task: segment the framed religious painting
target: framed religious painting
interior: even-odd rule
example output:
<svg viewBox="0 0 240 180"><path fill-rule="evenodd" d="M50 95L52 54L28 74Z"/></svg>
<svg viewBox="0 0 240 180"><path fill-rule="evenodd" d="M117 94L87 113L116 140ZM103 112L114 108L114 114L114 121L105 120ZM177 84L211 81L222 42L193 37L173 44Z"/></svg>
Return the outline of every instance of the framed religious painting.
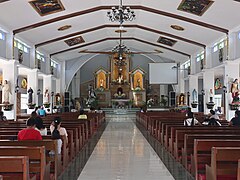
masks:
<svg viewBox="0 0 240 180"><path fill-rule="evenodd" d="M63 5L60 0L50 0L52 1L46 0L31 0L33 1L29 1L29 2L33 8L37 11L39 15L43 16L54 13L59 12L65 10L65 9Z"/></svg>
<svg viewBox="0 0 240 180"><path fill-rule="evenodd" d="M173 47L172 46L178 41L175 40L160 36L157 42L165 45Z"/></svg>
<svg viewBox="0 0 240 180"><path fill-rule="evenodd" d="M182 1L178 7L178 11L179 10L193 14L200 16L202 16L206 11L214 2L215 1L207 0L182 0Z"/></svg>
<svg viewBox="0 0 240 180"><path fill-rule="evenodd" d="M85 42L82 36L77 36L79 37L73 37L75 38L68 39L64 41L68 46L73 46L78 44L83 43Z"/></svg>

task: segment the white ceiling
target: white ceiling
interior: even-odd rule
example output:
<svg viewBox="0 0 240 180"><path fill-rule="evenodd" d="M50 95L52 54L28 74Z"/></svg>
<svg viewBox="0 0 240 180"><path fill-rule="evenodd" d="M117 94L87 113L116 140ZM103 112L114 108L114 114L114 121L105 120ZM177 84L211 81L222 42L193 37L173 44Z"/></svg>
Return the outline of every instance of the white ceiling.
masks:
<svg viewBox="0 0 240 180"><path fill-rule="evenodd" d="M65 10L63 11L44 16L40 16L32 7L27 0L12 0L0 4L0 23L11 31L34 24L73 13L104 5L109 6L119 6L119 0L61 0ZM185 12L177 10L178 6L182 0L123 0L123 5L143 6L188 18L226 29L230 30L240 25L239 21L240 17L240 3L232 0L216 0L202 16L195 15ZM225 36L225 33L210 29L206 27L197 25L196 24L146 11L133 9L136 14L136 20L129 22L124 22L123 26L127 24L141 25L155 30L164 32L206 45L212 43L218 39ZM47 24L36 28L27 30L16 34L16 36L29 42L35 45L43 42L67 35L99 26L104 25L119 25L109 21L106 15L107 9L97 11ZM203 50L203 47L176 39L178 42L172 47L170 47L156 42L161 34L159 34L134 27L130 28L126 27L127 33L123 33L123 37L129 37L139 39L191 55L195 53ZM181 54L160 47L156 47L148 44L139 42L135 40L124 40L124 44L133 49L141 51L153 51L157 48L163 52L160 56L180 62L188 61L188 57ZM111 49L118 44L118 40L110 40L58 54L52 57L61 60L67 60L79 57L83 55L77 52L85 49L98 51L107 49ZM81 34L85 41L82 45L109 37L119 37L119 34L113 32L118 28L105 28L82 34ZM64 39L41 46L41 49L50 54L71 48L66 45ZM180 25L185 28L185 31L177 31L170 28L172 24ZM56 31L58 28L65 25L70 25L73 27L63 32ZM174 38L162 35L162 36L174 39ZM76 44L74 47L80 46Z"/></svg>

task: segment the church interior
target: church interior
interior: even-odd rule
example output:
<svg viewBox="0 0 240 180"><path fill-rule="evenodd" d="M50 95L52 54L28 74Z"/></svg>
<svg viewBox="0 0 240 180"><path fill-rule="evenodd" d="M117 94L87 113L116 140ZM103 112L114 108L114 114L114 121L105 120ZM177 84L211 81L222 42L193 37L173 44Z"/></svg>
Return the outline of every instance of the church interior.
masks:
<svg viewBox="0 0 240 180"><path fill-rule="evenodd" d="M240 0L173 0L169 1L141 0L94 0L90 1L58 0L0 0L0 149L0 160L5 166L0 166L0 179L38 179L42 180L73 179L106 179L129 180L134 179L195 180L240 180L240 100L239 96L240 70ZM21 131L30 130L32 133L21 135ZM33 139L33 132L38 134L40 139ZM31 139L20 140L27 135ZM53 135L56 129L57 135Z"/></svg>

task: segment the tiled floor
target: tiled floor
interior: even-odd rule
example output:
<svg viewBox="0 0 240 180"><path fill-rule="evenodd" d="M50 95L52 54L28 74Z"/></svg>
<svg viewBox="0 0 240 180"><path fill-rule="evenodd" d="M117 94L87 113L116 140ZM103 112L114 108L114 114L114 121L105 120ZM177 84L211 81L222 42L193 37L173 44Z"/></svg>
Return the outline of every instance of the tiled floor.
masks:
<svg viewBox="0 0 240 180"><path fill-rule="evenodd" d="M136 127L135 120L136 118L134 114L130 115L120 115L106 114L108 124L104 126L100 132L92 139L68 168L61 177L60 180L70 179L74 180L149 180L159 179L166 180L171 180L175 179L184 180L190 180L192 179L181 165L175 162L167 152L162 148L160 144L147 134L141 126ZM148 143L146 139L148 139L150 143ZM164 163L159 158L160 156ZM169 173L173 173L173 176Z"/></svg>

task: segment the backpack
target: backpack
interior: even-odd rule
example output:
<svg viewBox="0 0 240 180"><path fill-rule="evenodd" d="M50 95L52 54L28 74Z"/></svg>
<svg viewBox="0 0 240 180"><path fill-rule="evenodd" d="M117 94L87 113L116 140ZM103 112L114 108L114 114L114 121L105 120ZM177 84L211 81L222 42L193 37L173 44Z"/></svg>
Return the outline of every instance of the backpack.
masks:
<svg viewBox="0 0 240 180"><path fill-rule="evenodd" d="M61 139L60 132L55 128L53 131L51 137L52 135L52 139Z"/></svg>

